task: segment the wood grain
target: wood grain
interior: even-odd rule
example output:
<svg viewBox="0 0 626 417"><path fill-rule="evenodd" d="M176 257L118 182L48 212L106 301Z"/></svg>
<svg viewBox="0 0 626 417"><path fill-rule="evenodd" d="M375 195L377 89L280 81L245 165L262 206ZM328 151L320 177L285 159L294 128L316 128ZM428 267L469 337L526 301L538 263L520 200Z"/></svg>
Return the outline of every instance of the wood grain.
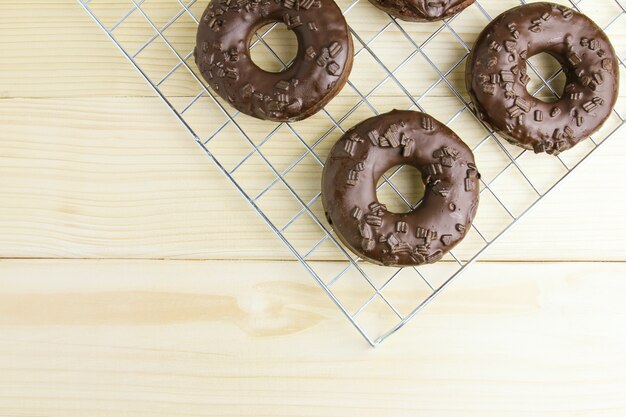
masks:
<svg viewBox="0 0 626 417"><path fill-rule="evenodd" d="M268 240L267 228L209 163L195 144L164 108L161 102L155 99L46 100L2 100L0 121L9 140L2 141L0 156L1 229L2 241L0 252L5 257L200 257L212 252L215 257L233 256L238 251L244 256L250 246L240 247L235 239L225 239L215 242L217 236L228 236L234 232L247 238L268 241L267 253L281 253L282 246ZM226 208L231 212L227 217L222 212Z"/></svg>
<svg viewBox="0 0 626 417"><path fill-rule="evenodd" d="M287 416L476 416L616 416L626 413L625 335L622 330L626 315L621 296L626 290L625 264L478 264L417 319L375 351L365 345L323 293L307 278L301 276L301 266L293 262L276 263L207 261L4 261L0 262L0 414L15 416ZM405 291L397 291L398 297L409 297ZM376 310L367 318L377 320Z"/></svg>
<svg viewBox="0 0 626 417"><path fill-rule="evenodd" d="M220 259L237 258L293 259L243 199L207 159L157 98L60 99L13 99L0 101L0 119L6 139L0 142L0 251L3 257L154 258ZM606 214L626 203L623 193L615 193L621 186L621 161L626 155L618 137L610 141L510 236L485 255L487 260L626 260L623 242L626 225L620 218ZM257 202L277 225L284 225L301 207L284 186L277 184ZM308 155L285 179L306 202L319 193L321 166ZM307 151L303 146L295 144L286 128L261 148L279 171ZM234 175L246 189L254 193L266 187L275 176L258 156L254 155ZM250 146L227 129L208 146L223 161L233 165L250 151ZM510 208L524 207L535 197L514 175L506 175L492 186ZM499 230L511 220L490 195L484 193L477 224L487 236ZM323 236L319 227L305 214L286 233L300 252L305 253ZM519 161L533 179L546 180L562 173L555 159L530 156ZM489 142L477 151L484 177L489 178L503 168L506 158L495 142ZM311 259L340 259L341 255L335 245L321 245ZM341 131L336 130L314 149L322 161ZM403 190L417 189L414 177L408 172L394 181ZM470 255L483 243L474 236L465 242L460 255ZM299 125L304 137L317 137L315 120ZM402 205L387 186L380 193L381 197L401 209ZM311 206L318 217L324 219L320 201ZM191 120L207 124L203 113ZM480 137L468 130L466 137ZM443 100L438 108L446 108Z"/></svg>
<svg viewBox="0 0 626 417"><path fill-rule="evenodd" d="M0 416L56 417L189 416L339 416L614 417L626 414L626 347L624 302L626 262L550 263L534 261L626 261L623 179L624 128L481 258L487 261L512 260L516 263L481 262L473 266L417 318L377 350L370 349L327 297L292 256L207 158L75 0L0 2L0 318ZM454 116L462 103L443 82L429 90L439 74L413 47L402 31L420 45L452 85L463 93L463 64L453 67L467 51L442 24L394 24L367 1L359 0L346 15L349 23L369 49L360 51L350 80L379 112L413 104L391 79L381 83L389 74L374 61L368 50L379 55L416 101L437 118L449 123L472 147L486 135L467 112ZM302 141L283 125L261 149L279 172L304 155L301 163L284 177L302 199L309 202L319 191L320 164L307 150L308 145L322 161L343 130L373 113L349 85L326 109L339 126L323 113L293 126ZM433 290L406 269L383 292L403 315ZM230 170L252 149L230 124L207 145ZM184 115L204 140L227 120L206 95ZM283 225L300 206L282 186L275 186L257 201L273 220ZM355 274L347 272L331 290L354 313L374 291ZM533 192L511 171L492 186L515 214L528 204ZM261 191L275 176L255 153L234 175L252 194ZM532 156L518 161L541 191L563 171L554 159ZM162 86L179 111L201 90L189 74L177 71ZM137 57L152 78L162 77L177 60L158 40ZM135 12L114 31L121 43L138 48L153 35L152 27ZM333 245L323 244L311 257L311 266L326 282L344 268ZM491 179L505 166L502 148L491 138L476 151L483 177ZM487 22L475 5L449 23L467 46ZM379 332L398 320L376 298L357 318L368 331ZM305 252L322 236L310 218L303 217L286 233L299 251ZM185 15L165 33L182 55L189 52L195 26ZM90 5L110 27L130 8L129 0L91 0ZM506 223L493 199L483 198L478 223L485 234L494 233ZM175 0L146 0L144 10L160 28L180 9ZM611 1L584 0L579 6L602 26L615 14ZM258 145L276 126L239 115L237 121ZM431 286L439 286L457 265L445 261L421 270ZM621 58L626 57L624 15L608 31ZM418 196L415 178L403 171L393 181L413 200ZM515 0L479 0L490 16L519 3ZM390 269L364 266L378 287L389 277ZM589 142L564 155L564 161L572 165L589 151ZM393 208L403 206L385 187L380 194ZM554 69L550 61L539 57L534 62L544 74ZM475 235L464 242L466 256L479 247ZM596 139L602 140L618 123L614 116ZM626 117L624 89L615 110ZM289 52L278 36L271 43L282 52ZM197 14L207 3L199 0L192 9ZM312 210L321 217L321 206L313 203ZM339 0L344 11L351 2Z"/></svg>
<svg viewBox="0 0 626 417"><path fill-rule="evenodd" d="M0 15L6 23L0 27L0 48L9 59L3 59L0 81L0 97L33 97L154 96L152 92L75 0L53 0L44 2L26 0L18 2L0 2ZM372 58L370 51L380 56L391 72L415 50L415 45L420 45L433 64L443 73L448 73L448 79L460 91L464 91L464 64L452 68L466 53L476 36L488 21L479 7L471 6L449 24L454 33L438 23L415 24L402 22L397 25L367 1L338 0L339 7L347 11L346 19L359 38L355 40L356 50L362 49L365 42L369 49L359 53L350 79L358 87L365 90L372 87L384 77L384 71ZM394 75L418 98L439 77L423 54L415 54ZM156 35L154 29L140 13L134 12L113 31L121 44L133 53ZM138 61L156 82L179 61L162 40L158 39L138 55ZM178 53L184 57L192 50L196 24L189 15L183 14L164 32ZM91 8L107 27L113 27L132 7L130 0L100 0L89 3ZM161 28L182 10L178 2L170 0L149 0L141 7L156 26ZM600 25L605 26L618 11L610 0L596 2L585 0L579 7ZM200 88L182 71L178 71L163 87L171 95L195 96ZM482 9L492 17L520 3L516 0L481 0ZM622 57L626 36L619 21L607 30ZM431 97L452 95L444 84L428 93ZM198 0L191 9L196 16L200 15L207 2ZM554 68L550 61L541 60L537 63L542 72ZM398 97L405 96L397 87L387 88L386 94ZM279 39L272 39L279 50L286 44ZM563 4L569 4L568 0L557 0ZM530 87L539 86L534 79ZM344 94L355 94L347 88ZM430 38L435 31L439 35Z"/></svg>

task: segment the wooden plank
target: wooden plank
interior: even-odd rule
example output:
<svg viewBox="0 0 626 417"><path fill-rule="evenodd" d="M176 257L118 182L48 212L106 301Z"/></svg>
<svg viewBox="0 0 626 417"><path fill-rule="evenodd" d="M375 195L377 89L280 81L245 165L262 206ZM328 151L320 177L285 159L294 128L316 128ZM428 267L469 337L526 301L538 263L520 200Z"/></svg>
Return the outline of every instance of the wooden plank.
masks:
<svg viewBox="0 0 626 417"><path fill-rule="evenodd" d="M73 0L40 3L0 3L0 10L11 24L1 27L0 43L10 58L2 62L7 76L0 78L0 97L46 97L91 96L85 99L31 100L2 100L2 128L12 139L2 142L2 199L11 203L2 205L0 255L10 257L87 257L246 258L287 259L291 257L227 183L207 163L187 136L156 100L92 98L103 95L150 95L143 82ZM623 259L619 237L623 232L623 223L596 211L596 200L606 199L618 185L619 172L606 174L613 182L602 182L599 190L596 171L617 170L620 163L611 156L608 163L599 163L584 180L595 194L589 197L573 189L535 224L524 228L522 237L512 234L508 246L486 259ZM319 193L320 166L341 130L323 113L294 125L294 132L283 125L263 147L264 153L279 172L287 171L294 161L303 158L285 177L303 202L308 203ZM467 112L457 114L463 103L442 83L421 97L438 75L418 54L394 74L433 116L449 123L473 147L487 134ZM390 21L367 2L359 2L348 12L348 20L366 43L376 37L369 47L392 67L397 58L409 55L411 47L399 29L391 24L378 38L374 35ZM374 113L349 86L325 108L343 130ZM252 149L232 126L228 124L209 146L228 170L234 168ZM302 208L285 187L277 183L258 202L278 226L284 225ZM184 115L199 135L205 139L228 120L208 97L202 97ZM511 211L517 214L535 195L512 169L492 186ZM234 175L252 197L265 189L277 177L255 153ZM441 70L465 53L446 28L424 47ZM324 236L312 219L302 215L286 234L303 255ZM492 179L508 161L496 141L488 140L476 153L484 179ZM534 156L520 159L520 164L540 186L548 185L563 168L553 160ZM388 80L367 98L380 111L412 105L395 83ZM369 91L385 77L372 63L367 51L359 52L352 81L361 91ZM174 75L163 87L179 111L186 107L199 89L189 76ZM510 220L493 198L484 198L479 215L481 231L490 238ZM139 48L151 29L136 11L115 30L117 36ZM482 27L484 16L475 5L449 23L467 44ZM114 25L130 6L127 0L94 1L90 4L107 25ZM194 25L190 18L181 18L166 33L181 52L190 48ZM143 6L158 26L164 25L179 10L177 1L153 0ZM240 116L236 120L255 143L259 143L278 125ZM170 68L162 42L147 51L142 66L162 74ZM417 200L420 186L405 170L393 181L411 200ZM440 23L402 26L421 45ZM321 245L311 259L337 259L342 256L334 245ZM379 193L391 208L402 210L404 205L388 186ZM585 10L601 24L613 10L593 5ZM476 235L466 241L460 257L470 257L482 243ZM577 228L565 220L553 227L554 211L577 217ZM462 92L462 65L447 77ZM491 15L508 4L486 0L481 3ZM585 145L563 156L569 163L590 150ZM611 35L618 47L623 44L619 25L613 25ZM577 245L579 229L594 244ZM619 119L612 117L599 139L614 128ZM319 201L311 206L318 218L324 218ZM626 100L619 101L618 112L626 116ZM198 1L192 10L198 14L204 5ZM305 148L315 146L316 159ZM622 155L623 151L615 148L610 155ZM546 244L536 251L538 238ZM506 147L513 155L518 149Z"/></svg>
<svg viewBox="0 0 626 417"><path fill-rule="evenodd" d="M0 262L0 414L16 416L250 416L459 416L531 415L536 416L616 416L626 414L626 358L625 309L621 294L626 291L626 264L478 264L409 325L375 350L368 347L296 263L153 261L4 261ZM394 294L402 299L412 295L399 287Z"/></svg>
<svg viewBox="0 0 626 417"><path fill-rule="evenodd" d="M156 98L96 98L92 99L0 100L0 120L6 140L0 141L0 256L4 257L189 258L193 259L238 258L294 259L219 172ZM490 260L626 260L622 245L626 222L612 208L626 205L626 195L614 191L621 188L621 161L626 155L617 139L603 148L505 241L486 255ZM310 154L284 177L306 203L319 193L321 166ZM257 203L275 223L282 226L302 208L285 187L277 183ZM285 127L261 148L280 172L307 152ZM230 126L207 145L229 169L250 152L251 146ZM266 187L276 177L256 154L233 174L252 196ZM492 187L512 210L524 207L534 195L518 176L506 174ZM299 217L285 233L301 253L306 253L324 234L308 215ZM477 223L486 235L495 233L511 219L487 193L482 201ZM559 163L552 158L529 155L520 159L520 164L539 185L562 172ZM486 180L503 168L506 158L495 142L478 150L477 159ZM393 181L409 195L417 195L418 183L408 171ZM312 119L297 126L305 140L319 137L320 119ZM341 254L333 244L322 244L311 259L341 259ZM206 102L188 119L207 131L216 127L203 113ZM315 149L322 161L341 132L336 129ZM477 250L480 240L475 236L468 238L461 254L469 255ZM255 124L260 129L253 139L262 140L275 124ZM403 208L387 186L380 194L382 199ZM310 206L320 219L324 218L320 201ZM467 129L465 138L481 136ZM445 111L447 101L442 100L437 108Z"/></svg>
<svg viewBox="0 0 626 417"><path fill-rule="evenodd" d="M0 97L40 97L153 95L141 79L75 0L32 1L27 0L18 2L1 2L0 13L6 23L0 27L0 49L6 55L1 64L3 75L0 79ZM449 24L456 35L439 23L418 24L401 22L399 27L392 23L388 16L366 1L339 0L338 4L345 11L348 22L358 35L355 44L358 51L363 47L359 39L368 44L368 48L383 59L389 71L394 70L415 51L414 43L421 46L432 62L444 74L462 59L487 20L479 6L471 6ZM413 96L420 97L440 76L421 54L414 54L395 74ZM140 13L135 12L115 28L114 35L133 54L155 36L155 31ZM178 63L178 59L162 40L156 39L137 58L150 77L157 81ZM365 94L387 75L367 51L359 52L350 80ZM196 24L188 14L182 14L164 33L181 57L191 53L195 36ZM107 27L112 27L133 8L129 0L100 0L91 2L90 6ZM176 0L150 0L141 6L157 27L162 28L183 9ZM201 88L183 69L177 72L162 86L169 95L195 96ZM619 12L612 0L586 1L579 6L603 27ZM492 16L520 3L516 0L481 0L482 8ZM623 58L626 34L617 21L608 33ZM460 64L450 71L447 77L455 88L464 93L464 65ZM382 91L388 96L403 97L404 93L391 81ZM432 97L452 95L447 86L443 84L428 93ZM269 40L282 54L287 44L284 37L274 36ZM538 67L546 76L555 66L548 60L538 60ZM207 2L198 0L191 9L196 16L200 15ZM272 57L267 53L258 55L267 62ZM344 93L356 95L350 88ZM566 0L558 0L565 5L570 3ZM431 39L431 34L437 31L438 35Z"/></svg>
<svg viewBox="0 0 626 417"><path fill-rule="evenodd" d="M210 253L216 257L248 256L251 245L238 243L239 237L268 243L258 248L259 252L286 254L276 241L272 241L265 225L250 209L210 163L190 137L167 111L158 99L50 100L2 100L0 121L5 134L0 154L1 246L2 257L52 256L57 257L202 257Z"/></svg>
<svg viewBox="0 0 626 417"><path fill-rule="evenodd" d="M149 89L125 61L119 52L74 0L57 0L51 1L0 2L0 14L3 18L3 24L0 28L0 47L5 57L0 64L2 75L0 79L0 97L54 97L108 95L140 95L151 94Z"/></svg>

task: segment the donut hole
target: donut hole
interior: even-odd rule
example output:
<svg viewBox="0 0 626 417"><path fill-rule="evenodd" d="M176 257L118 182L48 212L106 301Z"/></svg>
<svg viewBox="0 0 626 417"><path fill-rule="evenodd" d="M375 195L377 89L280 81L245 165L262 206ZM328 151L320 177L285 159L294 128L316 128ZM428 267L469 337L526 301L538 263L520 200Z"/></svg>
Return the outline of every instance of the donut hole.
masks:
<svg viewBox="0 0 626 417"><path fill-rule="evenodd" d="M398 166L394 166L385 172L384 177L390 180L387 184L382 176L379 180L376 196L379 202L386 205L388 211L399 214L410 212L420 204L425 192L425 185L422 180L422 173L416 168L409 165L401 165L398 171ZM404 199L397 193L399 192L404 198ZM408 201L411 207L407 206Z"/></svg>
<svg viewBox="0 0 626 417"><path fill-rule="evenodd" d="M289 67L295 58L298 50L298 43L296 35L293 31L288 29L284 23L276 22L271 22L257 29L255 33L250 40L250 57L254 64L263 70L268 72L277 73L284 71Z"/></svg>
<svg viewBox="0 0 626 417"><path fill-rule="evenodd" d="M544 102L556 102L558 99L550 89L545 86L544 79L552 89L560 96L562 96L566 85L566 76L565 71L562 71L563 67L557 59L548 53L540 53L529 58L528 61L536 70L541 76L543 80L529 67L527 71L530 81L526 86L528 93L535 96L538 99Z"/></svg>

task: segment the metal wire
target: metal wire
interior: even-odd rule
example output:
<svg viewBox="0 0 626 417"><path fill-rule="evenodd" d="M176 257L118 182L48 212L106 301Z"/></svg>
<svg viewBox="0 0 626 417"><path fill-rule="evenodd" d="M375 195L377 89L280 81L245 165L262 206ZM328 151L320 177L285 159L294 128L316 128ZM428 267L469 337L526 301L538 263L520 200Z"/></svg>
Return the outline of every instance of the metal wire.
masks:
<svg viewBox="0 0 626 417"><path fill-rule="evenodd" d="M470 104L448 78L467 58L471 49L452 26L458 15L446 20L419 44L405 30L404 24L392 18L367 41L357 30L351 29L355 44L355 59L362 54L369 54L385 75L369 92L363 92L350 80L345 88L351 88L358 98L357 102L338 119L325 108L322 112L332 125L310 145L298 132L298 124L278 123L257 145L238 120L239 112L224 106L187 62L192 55L192 51L181 54L169 39L165 31L185 15L198 24L198 18L191 9L197 0L170 0L178 11L160 28L143 8L149 4L149 0L128 0L129 8L107 28L94 5L100 0L77 0L174 114L209 158L241 194L321 287L370 345L376 346L407 323L471 265L496 241L504 234L611 136L626 124L624 118L614 109L613 114L618 121L611 132L601 141L591 137L592 150L570 165L561 157L557 158L565 171L544 191L540 191L520 163L527 150L513 155L505 143L472 113ZM508 217L508 223L490 237L474 223L472 230L482 243L471 255L461 256L453 249L448 257L456 269L445 276L438 285L428 278L426 267L398 268L379 268L376 273L385 277L379 285L361 259L350 254L341 244L323 218L315 214L314 207L321 198L320 192L305 200L287 179L287 175L310 156L321 169L324 163L317 150L320 144L333 135L346 132L342 126L362 105L376 115L380 111L370 100L389 81L393 83L408 99L411 104L409 108L427 112L422 102L439 86L446 86L452 93L451 104L460 102L461 106L444 124L449 125L466 112L489 133L472 147L475 152L489 142L494 143L508 161L492 178L481 180L481 195L487 193ZM403 314L384 292L404 271L413 274L424 283L427 295L415 298L411 310ZM497 180L509 175L511 171L519 173L536 197L516 214L507 205L494 187ZM373 51L372 46L387 30L398 30L411 45L412 51L393 69ZM416 56L421 57L437 75L438 79L417 96L398 79L397 73ZM230 126L241 134L250 149L230 168L223 157L209 149L212 140ZM197 132L189 121L188 113L204 97L209 98L225 117L225 121L206 137ZM304 152L280 170L271 161L271 151L262 149L285 126ZM447 31L465 52L451 67L442 71L425 50L433 39ZM163 75L155 80L139 61L140 56L155 42L163 42L176 58L176 63ZM155 32L137 50L129 51L114 33L133 15L140 15ZM268 193L280 186L297 202L297 208L283 224L279 224L258 204ZM183 108L177 109L163 87L174 74L184 69L189 79L201 89ZM236 178L237 173L257 155L272 174L272 179L260 190L256 190ZM311 256L327 243L344 259L340 271L327 278L312 266ZM334 287L352 273L370 290L353 309ZM287 234L301 218L309 219L321 237L309 247L300 250ZM413 204L392 181L403 168L398 166L391 174L384 176L377 190L388 186L410 211L420 202ZM558 98L558 93L550 84L563 70L545 76L529 61L529 67L542 83L534 95L547 91ZM276 27L274 23L262 33L258 33L251 47L263 45L284 69L288 66L264 39ZM620 0L595 0L606 5L616 6L618 10L604 29L609 29L626 11ZM385 314L392 319L391 324L382 329L371 330L367 320L377 320ZM379 307L374 315L363 315L377 299L381 301L384 311ZM479 0L474 5L489 22L492 18ZM355 0L343 10L350 22L349 13L361 0ZM576 9L587 0L570 0L571 6ZM625 57L618 57L622 71L626 70ZM195 30L189 33L191 45L195 37Z"/></svg>

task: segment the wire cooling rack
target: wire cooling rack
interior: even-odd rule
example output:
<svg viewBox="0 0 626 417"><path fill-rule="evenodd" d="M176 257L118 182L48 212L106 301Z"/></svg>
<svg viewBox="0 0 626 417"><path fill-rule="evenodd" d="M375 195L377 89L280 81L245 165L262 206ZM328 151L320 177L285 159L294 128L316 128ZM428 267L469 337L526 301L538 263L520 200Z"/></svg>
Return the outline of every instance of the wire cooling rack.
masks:
<svg viewBox="0 0 626 417"><path fill-rule="evenodd" d="M350 26L355 45L354 69L342 93L317 115L298 123L275 123L259 121L237 112L214 95L197 71L192 55L197 24L207 0L77 0L178 118L207 156L238 190L368 342L374 347L407 323L597 148L625 124L624 103L620 102L600 133L558 157L536 155L512 146L484 126L472 112L464 86L464 64L474 38L493 17L525 0L479 0L460 14L440 23L409 23L391 18L364 0L338 2ZM437 264L413 268L389 268L370 265L343 248L323 216L319 186L323 162L331 146L348 128L365 118L394 108L417 109L431 114L453 129L472 147L482 174L480 211L466 239ZM405 211L418 205L417 185L404 166L386 173L378 186L378 197L396 209ZM623 36L626 25L626 9L620 0L581 0L560 2L589 15L611 35ZM560 68L529 64L534 76L528 90L545 99L558 97ZM270 38L279 30L275 24L257 34L250 48L264 48L266 63L278 70L288 67L280 51L270 48ZM622 75L626 73L625 50L618 51Z"/></svg>

